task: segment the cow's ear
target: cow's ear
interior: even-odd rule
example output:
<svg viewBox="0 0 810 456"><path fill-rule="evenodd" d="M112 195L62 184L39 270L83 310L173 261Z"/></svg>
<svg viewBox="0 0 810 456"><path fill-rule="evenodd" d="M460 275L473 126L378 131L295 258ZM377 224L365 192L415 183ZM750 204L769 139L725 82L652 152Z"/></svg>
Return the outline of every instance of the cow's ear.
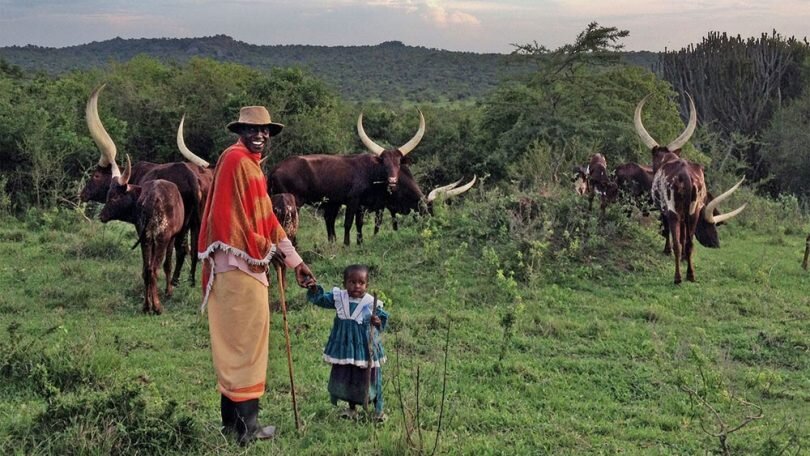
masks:
<svg viewBox="0 0 810 456"><path fill-rule="evenodd" d="M402 165L411 165L413 162L410 156L408 155L406 155L402 157L400 163Z"/></svg>

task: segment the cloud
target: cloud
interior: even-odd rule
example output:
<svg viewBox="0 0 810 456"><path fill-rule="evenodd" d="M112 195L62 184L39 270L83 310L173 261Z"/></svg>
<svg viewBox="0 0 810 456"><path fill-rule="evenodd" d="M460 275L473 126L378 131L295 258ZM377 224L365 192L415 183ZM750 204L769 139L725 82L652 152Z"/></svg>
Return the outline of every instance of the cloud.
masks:
<svg viewBox="0 0 810 456"><path fill-rule="evenodd" d="M477 26L482 23L476 16L459 10L452 9L448 9L440 5L434 0L428 0L424 5L425 10L421 16L430 23L443 28L451 26Z"/></svg>

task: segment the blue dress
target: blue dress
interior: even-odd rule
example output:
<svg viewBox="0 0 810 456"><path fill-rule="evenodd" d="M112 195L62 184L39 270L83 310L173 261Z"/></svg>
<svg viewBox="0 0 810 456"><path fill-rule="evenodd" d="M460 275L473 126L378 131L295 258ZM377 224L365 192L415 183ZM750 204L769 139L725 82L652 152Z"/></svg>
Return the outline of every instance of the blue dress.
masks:
<svg viewBox="0 0 810 456"><path fill-rule="evenodd" d="M368 347L370 319L373 306L373 297L367 294L360 298L351 298L346 291L336 287L330 292L325 292L319 285L316 291L308 291L307 298L310 302L320 307L334 309L336 313L330 335L323 352L323 360L332 365L328 388L332 403L336 405L338 400L344 400L353 405L364 403L367 396L375 405L375 412L382 413L383 408L381 364L385 363L386 359L379 332L384 330L387 324L388 314L382 308L382 301L377 301L376 315L381 319L381 329L374 328L372 343L373 356L369 358ZM367 390L369 364L371 364L371 380Z"/></svg>

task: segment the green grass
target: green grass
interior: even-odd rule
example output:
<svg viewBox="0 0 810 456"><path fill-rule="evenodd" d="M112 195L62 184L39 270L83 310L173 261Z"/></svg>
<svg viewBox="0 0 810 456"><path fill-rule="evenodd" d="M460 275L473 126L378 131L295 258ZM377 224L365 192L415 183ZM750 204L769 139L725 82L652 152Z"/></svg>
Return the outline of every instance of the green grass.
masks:
<svg viewBox="0 0 810 456"><path fill-rule="evenodd" d="M237 454L407 454L401 404L415 413L416 375L419 370L419 415L424 450L432 451L441 400L446 324L450 322L446 401L439 453L451 454L702 454L719 450L719 439L704 432L720 429L708 406L731 428L761 408L763 417L727 436L733 454L801 454L810 444L810 274L800 268L805 235L798 230L757 228L751 221L721 227L722 249L696 248L697 283L672 284L673 263L659 254L662 245L653 227L615 219L601 228L592 223L581 229L612 233L610 223L633 224L634 238L618 249L595 237L586 259L545 246L546 255L529 270L519 270L502 232L488 232L480 201L441 211L431 220L404 219L397 233L387 224L375 238L368 227L364 246L328 245L322 223L312 211L303 211L299 249L325 288L339 284L343 266L360 261L372 265L372 291L379 292L391 316L389 332L383 337L390 360L384 371L386 407L390 420L379 426L341 421L325 390L330 368L319 359L334 314L306 303L302 289L288 290L297 397L305 428L300 435L294 429L280 311L273 314L267 391L262 400L261 421L279 425L280 437L242 450L218 435L219 410L205 316L199 313L200 289L184 283L164 303L165 313L158 317L141 315L140 252L130 249L134 238L131 225L90 223L71 211L0 220L0 382L0 451L5 454ZM395 393L397 376L401 384L401 398Z"/></svg>

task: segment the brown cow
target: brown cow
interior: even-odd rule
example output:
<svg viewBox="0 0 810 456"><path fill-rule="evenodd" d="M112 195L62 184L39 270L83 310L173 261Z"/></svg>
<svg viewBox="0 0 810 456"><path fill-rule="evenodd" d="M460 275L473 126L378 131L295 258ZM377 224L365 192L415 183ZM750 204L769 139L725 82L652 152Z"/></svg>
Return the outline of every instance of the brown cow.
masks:
<svg viewBox="0 0 810 456"><path fill-rule="evenodd" d="M349 246L351 228L356 217L360 222L357 231L357 243L362 244L362 204L378 195L395 192L399 186L410 161L407 156L420 142L425 130L425 118L419 111L419 127L415 135L404 145L395 149L385 149L373 142L365 133L362 124L362 114L358 117L357 130L361 140L371 154L336 155L321 154L293 156L282 161L269 173L268 184L271 194L280 193L291 193L295 195L297 207L307 204L322 206L328 239L331 243L336 240L335 221L340 208L345 204L346 208L344 223L344 244Z"/></svg>
<svg viewBox="0 0 810 456"><path fill-rule="evenodd" d="M807 270L808 268L808 258L810 255L810 235L808 235L806 241L806 247L802 264L803 269Z"/></svg>
<svg viewBox="0 0 810 456"><path fill-rule="evenodd" d="M172 182L161 179L148 180L141 185L128 184L132 171L131 163L127 155L127 168L123 175L114 171L106 202L100 214L101 221L105 223L111 220L121 220L128 221L133 216L142 254L142 275L144 283L144 298L143 313L161 314L162 308L158 295L157 284L158 268L162 262L166 279L166 296L171 297L173 292L171 278L171 267L172 245L175 238L184 233L184 204L178 187Z"/></svg>
<svg viewBox="0 0 810 456"><path fill-rule="evenodd" d="M654 175L651 167L637 164L638 163L625 163L617 166L614 170L615 182L621 199L637 207L641 210L643 216L648 216L650 208L654 207L651 192L653 177Z"/></svg>
<svg viewBox="0 0 810 456"><path fill-rule="evenodd" d="M702 166L680 158L680 149L689 140L695 129L697 120L695 107L691 96L687 94L690 105L690 117L686 129L677 139L664 147L660 146L647 132L641 121L641 110L649 95L641 100L635 110L634 123L638 134L647 147L651 148L654 176L652 186L653 199L660 209L663 228L669 244L671 234L672 247L675 259L675 269L674 284L681 284L680 260L687 260L687 281L695 281L694 267L692 259L693 247L693 240L695 236L703 246L715 248L720 246L716 225L735 216L744 209L745 205L727 214L716 215L716 207L741 185L742 179L730 190L713 199L707 190Z"/></svg>
<svg viewBox="0 0 810 456"><path fill-rule="evenodd" d="M295 196L289 193L278 193L270 196L273 210L276 217L293 245L297 247L297 233L299 225L299 220L298 211L295 200ZM282 273L282 287L286 289L286 268L283 264L281 267Z"/></svg>
<svg viewBox="0 0 810 456"><path fill-rule="evenodd" d="M607 169L607 165L605 157L599 153L591 155L588 165L585 169L587 192L589 203L589 210L592 210L593 200L598 194L600 201L600 212L603 217L608 203L616 201L618 194L618 190L616 184L610 180Z"/></svg>
<svg viewBox="0 0 810 456"><path fill-rule="evenodd" d="M198 166L188 163L173 163L161 164L139 161L133 165L129 180L130 184L139 185L153 179L164 179L174 183L180 191L184 205L184 232L175 238L176 264L172 281L174 285L178 284L182 266L188 251L188 242L186 233L190 232L192 238L196 240L199 230L202 207L205 201ZM81 201L93 201L105 203L114 173L121 174L116 162L116 146L105 129L98 114L98 95L106 85L102 84L93 91L86 107L86 120L90 133L101 153L98 164L80 194ZM195 281L197 259L196 255L192 255L189 279L192 285ZM123 216L119 219L134 224L134 213L127 216Z"/></svg>

